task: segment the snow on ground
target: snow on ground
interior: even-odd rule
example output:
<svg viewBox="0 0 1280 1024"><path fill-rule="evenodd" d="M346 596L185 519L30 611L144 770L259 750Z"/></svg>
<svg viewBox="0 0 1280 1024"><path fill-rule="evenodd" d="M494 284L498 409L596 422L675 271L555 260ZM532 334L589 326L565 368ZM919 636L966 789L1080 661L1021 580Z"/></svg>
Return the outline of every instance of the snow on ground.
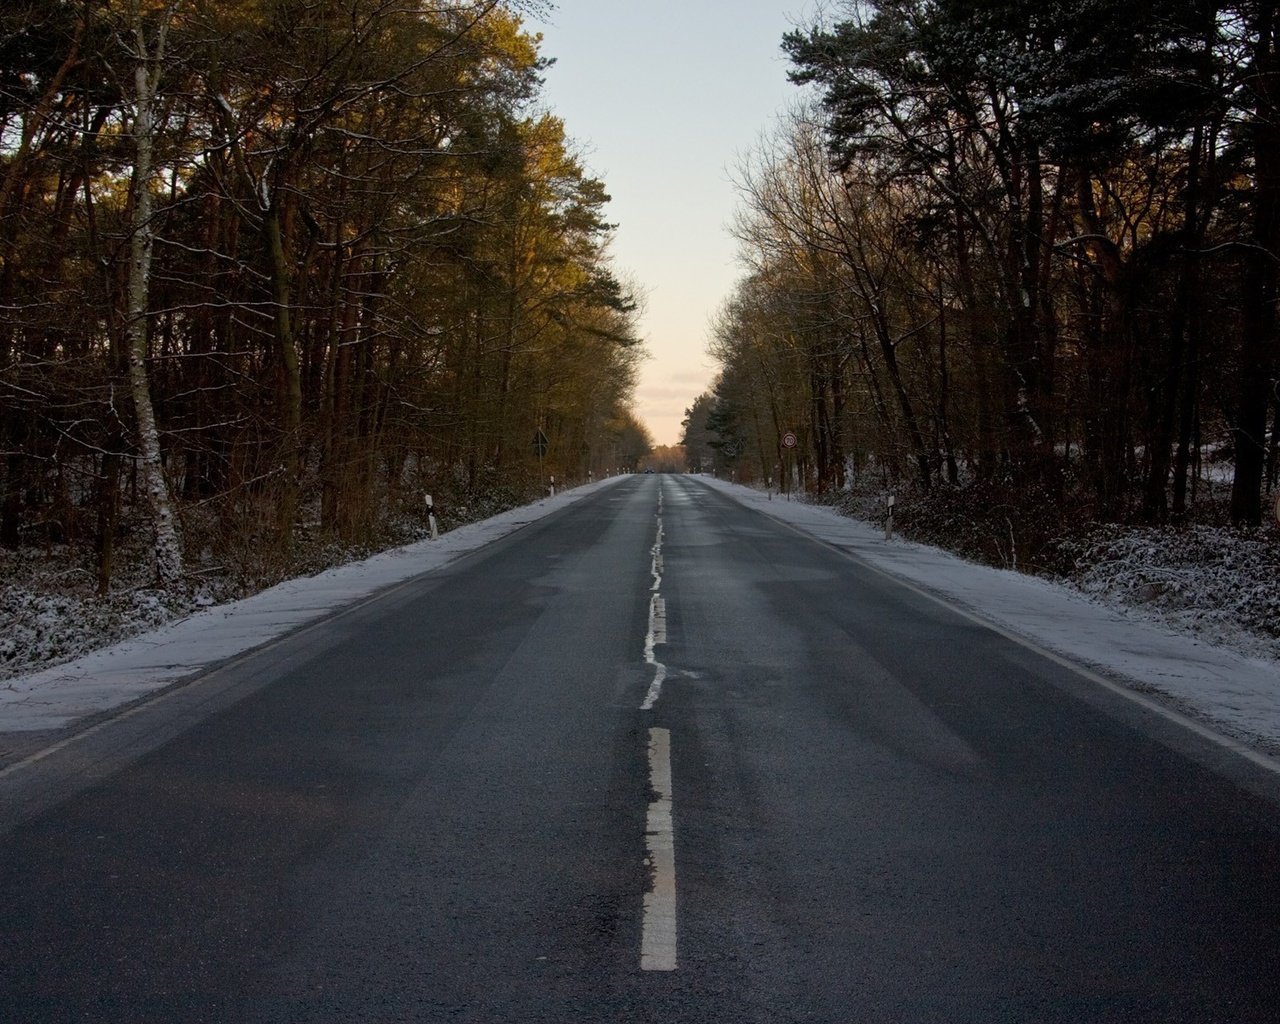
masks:
<svg viewBox="0 0 1280 1024"><path fill-rule="evenodd" d="M899 539L885 541L883 528L841 515L831 508L787 499L711 478L703 481L745 504L845 550L878 569L909 582L1072 661L1089 666L1135 690L1158 693L1183 712L1213 725L1218 731L1273 753L1280 752L1280 661L1248 655L1208 641L1206 637L1172 632L1153 615L1113 603L1103 604L1054 581L971 563L940 549Z"/></svg>
<svg viewBox="0 0 1280 1024"><path fill-rule="evenodd" d="M898 539L886 543L881 529L822 506L784 499L703 476L701 481L749 506L841 548L878 569L943 598L998 626L1075 662L1090 666L1136 691L1160 693L1170 703L1224 733L1270 752L1280 752L1280 661L1246 655L1192 635L1176 634L1135 610L1093 600L1060 583L970 563L939 549ZM154 631L62 665L0 683L0 732L56 729L151 693L213 664L235 656L386 587L434 569L618 481L614 477L449 532L434 542L424 541L277 586L249 598L208 609Z"/></svg>
<svg viewBox="0 0 1280 1024"><path fill-rule="evenodd" d="M444 565L622 479L618 477L579 487L447 532L435 541L421 541L313 575L288 581L244 599L212 607L149 632L66 663L0 683L0 732L38 731L62 728L85 716L114 708L153 692L209 666L245 652L382 589Z"/></svg>

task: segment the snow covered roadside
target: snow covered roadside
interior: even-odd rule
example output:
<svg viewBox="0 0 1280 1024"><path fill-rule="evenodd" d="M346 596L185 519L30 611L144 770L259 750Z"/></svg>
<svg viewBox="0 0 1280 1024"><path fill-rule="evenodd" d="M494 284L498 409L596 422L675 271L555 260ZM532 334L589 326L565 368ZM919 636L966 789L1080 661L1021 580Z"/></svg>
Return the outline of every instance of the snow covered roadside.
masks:
<svg viewBox="0 0 1280 1024"><path fill-rule="evenodd" d="M0 732L22 732L60 729L86 716L111 709L144 696L209 666L236 656L380 590L439 567L625 478L615 477L567 491L448 532L435 541L421 541L311 576L287 581L245 599L210 608L146 634L97 651L73 661L0 683Z"/></svg>
<svg viewBox="0 0 1280 1024"><path fill-rule="evenodd" d="M833 509L778 497L704 476L703 482L747 505L847 551L876 568L940 596L1007 631L1027 639L1074 662L1090 666L1138 692L1157 692L1186 714L1210 723L1220 732L1272 753L1280 752L1280 661L1246 656L1212 642L1170 632L1132 610L1101 605L1053 581L970 563L943 550L899 539L885 542L883 529L841 515Z"/></svg>

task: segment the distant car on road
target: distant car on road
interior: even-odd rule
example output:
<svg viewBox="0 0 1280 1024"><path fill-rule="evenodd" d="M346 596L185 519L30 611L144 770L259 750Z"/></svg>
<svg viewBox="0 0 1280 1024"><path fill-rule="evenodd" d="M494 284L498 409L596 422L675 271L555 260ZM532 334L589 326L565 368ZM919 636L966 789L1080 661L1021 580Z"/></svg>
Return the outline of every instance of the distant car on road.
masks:
<svg viewBox="0 0 1280 1024"><path fill-rule="evenodd" d="M643 472L646 474L653 474L654 470L652 468L648 468Z"/></svg>

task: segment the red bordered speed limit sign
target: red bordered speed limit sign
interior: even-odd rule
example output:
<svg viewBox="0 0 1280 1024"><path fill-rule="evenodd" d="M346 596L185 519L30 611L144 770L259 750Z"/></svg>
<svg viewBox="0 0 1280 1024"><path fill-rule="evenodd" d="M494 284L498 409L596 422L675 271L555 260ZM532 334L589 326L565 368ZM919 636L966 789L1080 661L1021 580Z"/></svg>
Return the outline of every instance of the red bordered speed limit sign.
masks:
<svg viewBox="0 0 1280 1024"><path fill-rule="evenodd" d="M783 435L781 444L784 448L791 449L795 448L797 444L797 439L795 434L791 432L788 432Z"/></svg>

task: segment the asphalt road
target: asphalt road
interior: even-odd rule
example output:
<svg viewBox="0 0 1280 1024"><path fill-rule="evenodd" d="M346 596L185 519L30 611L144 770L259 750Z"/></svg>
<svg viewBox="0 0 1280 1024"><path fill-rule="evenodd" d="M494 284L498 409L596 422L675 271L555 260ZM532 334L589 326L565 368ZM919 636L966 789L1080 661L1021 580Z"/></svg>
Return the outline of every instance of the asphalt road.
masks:
<svg viewBox="0 0 1280 1024"><path fill-rule="evenodd" d="M893 1022L1218 1022L1280 1020L1280 808L1275 777L999 634L684 477L650 476L627 480L432 574L212 674L0 779L0 1020L148 1022Z"/></svg>

